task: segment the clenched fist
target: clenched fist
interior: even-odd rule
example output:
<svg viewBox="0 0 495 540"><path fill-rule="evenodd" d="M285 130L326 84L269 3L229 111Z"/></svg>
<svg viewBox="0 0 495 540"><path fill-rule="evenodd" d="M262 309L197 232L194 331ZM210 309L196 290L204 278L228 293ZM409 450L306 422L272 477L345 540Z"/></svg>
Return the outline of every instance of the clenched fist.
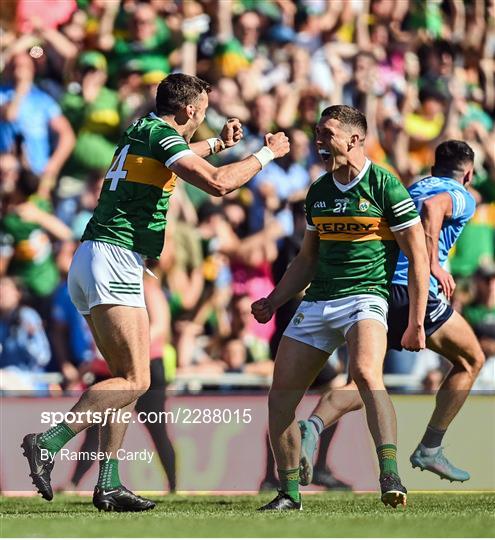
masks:
<svg viewBox="0 0 495 540"><path fill-rule="evenodd" d="M266 298L261 298L253 303L251 307L251 311L255 319L260 323L264 324L268 322L272 317L275 311L273 306L270 301Z"/></svg>
<svg viewBox="0 0 495 540"><path fill-rule="evenodd" d="M224 143L226 148L229 148L235 145L243 138L243 134L242 125L239 119L235 118L230 118L225 124L222 129L220 136Z"/></svg>
<svg viewBox="0 0 495 540"><path fill-rule="evenodd" d="M284 132L278 132L274 134L269 133L265 135L265 144L272 151L276 158L282 157L288 153L290 149L289 139Z"/></svg>
<svg viewBox="0 0 495 540"><path fill-rule="evenodd" d="M409 351L419 351L426 348L426 341L425 330L423 326L415 327L417 326L408 326L403 335L401 340L401 344L403 348Z"/></svg>

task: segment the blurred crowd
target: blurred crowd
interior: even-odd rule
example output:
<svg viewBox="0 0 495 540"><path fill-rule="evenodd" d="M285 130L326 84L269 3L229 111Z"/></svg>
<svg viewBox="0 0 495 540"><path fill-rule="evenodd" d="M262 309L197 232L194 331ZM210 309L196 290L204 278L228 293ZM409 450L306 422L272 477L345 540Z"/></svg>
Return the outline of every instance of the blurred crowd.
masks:
<svg viewBox="0 0 495 540"><path fill-rule="evenodd" d="M210 158L216 165L243 158L262 146L264 133L284 129L291 140L290 154L270 164L244 188L218 200L180 181L171 201L164 254L150 266L157 279L146 276L145 287L156 305L150 312L153 356L162 358L169 381L177 374L238 373L270 376L277 343L299 300L286 305L268 325L258 325L250 315L250 302L268 294L298 250L305 230L304 201L308 187L323 171L314 143L314 126L323 107L341 102L359 108L368 118L367 156L396 174L406 186L429 173L436 144L448 138L464 139L476 151L474 192L478 205L476 214L463 233L449 262L457 286L453 302L474 328L489 359L478 388L495 387L495 5L494 0L137 0L4 0L0 23L0 166L1 176L0 269L0 364L3 388L47 390L51 385L47 372L63 375L52 379L66 389L79 389L105 374L105 367L85 323L69 300L66 278L71 259L93 209L120 134L135 119L153 111L156 85L173 70L200 76L212 84L209 109L196 139L216 136L228 117L238 117L244 125L244 138L236 147ZM435 391L445 372L443 361L429 353L401 353L388 355L385 372L419 376L426 391ZM333 360L336 370L344 370L345 350Z"/></svg>

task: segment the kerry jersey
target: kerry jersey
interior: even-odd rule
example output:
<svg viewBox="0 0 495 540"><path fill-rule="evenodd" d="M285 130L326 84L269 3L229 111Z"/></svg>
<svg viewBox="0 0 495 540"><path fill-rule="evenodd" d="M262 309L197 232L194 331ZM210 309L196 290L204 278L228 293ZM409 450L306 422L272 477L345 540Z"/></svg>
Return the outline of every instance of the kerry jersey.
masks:
<svg viewBox="0 0 495 540"><path fill-rule="evenodd" d="M473 196L459 183L449 177L434 177L430 176L421 180L410 186L408 190L419 213L421 213L423 201L440 193L447 192L452 200L452 216L444 220L440 233L438 244L439 251L438 256L440 265L444 266L447 260L449 251L454 245L461 233L465 225L474 214L476 206ZM393 278L393 283L407 285L408 273L408 259L401 251ZM438 292L438 281L431 275L429 291L436 296Z"/></svg>
<svg viewBox="0 0 495 540"><path fill-rule="evenodd" d="M82 240L95 240L117 245L139 253L150 258L158 258L163 248L167 214L170 197L176 184L176 175L168 168L179 158L193 153L186 141L176 130L153 113L133 123L125 132L120 139L111 165L107 173L96 209L84 232Z"/></svg>
<svg viewBox="0 0 495 540"><path fill-rule="evenodd" d="M415 205L404 186L388 171L366 160L365 166L357 177L347 185L340 184L328 173L319 178L310 188L306 200L307 229L319 232L319 253L316 274L305 295L305 300L312 301L327 300L360 294L373 294L388 299L391 280L396 266L399 249L392 232L408 228L420 221Z"/></svg>

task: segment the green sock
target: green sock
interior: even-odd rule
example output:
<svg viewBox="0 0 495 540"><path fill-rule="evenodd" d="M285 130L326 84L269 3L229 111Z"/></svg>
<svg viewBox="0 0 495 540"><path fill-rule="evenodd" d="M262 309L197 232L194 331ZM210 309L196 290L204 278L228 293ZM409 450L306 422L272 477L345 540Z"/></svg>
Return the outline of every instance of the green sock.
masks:
<svg viewBox="0 0 495 540"><path fill-rule="evenodd" d="M47 449L50 453L55 454L70 440L76 435L68 425L64 422L52 427L42 434L39 440L39 446L42 448Z"/></svg>
<svg viewBox="0 0 495 540"><path fill-rule="evenodd" d="M119 487L121 484L119 476L118 467L119 462L118 459L113 459L99 461L100 465L99 474L97 485L104 489L110 489Z"/></svg>
<svg viewBox="0 0 495 540"><path fill-rule="evenodd" d="M281 487L281 491L288 495L298 503L300 499L299 486L299 468L294 469L284 470L278 469L278 473Z"/></svg>
<svg viewBox="0 0 495 540"><path fill-rule="evenodd" d="M388 474L392 473L398 476L397 459L397 447L392 444L385 444L377 447L377 453L379 462L380 470L380 475Z"/></svg>

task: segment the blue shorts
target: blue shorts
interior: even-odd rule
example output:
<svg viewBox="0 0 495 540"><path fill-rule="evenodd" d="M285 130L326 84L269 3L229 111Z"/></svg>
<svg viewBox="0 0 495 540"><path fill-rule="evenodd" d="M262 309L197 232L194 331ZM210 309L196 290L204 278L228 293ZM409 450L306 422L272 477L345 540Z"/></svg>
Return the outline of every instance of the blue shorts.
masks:
<svg viewBox="0 0 495 540"><path fill-rule="evenodd" d="M409 302L408 289L406 285L393 284L391 290L391 295L389 300L388 321L388 349L402 350L401 341L403 335L408 325L409 311ZM425 320L424 324L426 336L430 336L448 320L452 315L454 311L451 306L441 299L429 292L428 296Z"/></svg>

